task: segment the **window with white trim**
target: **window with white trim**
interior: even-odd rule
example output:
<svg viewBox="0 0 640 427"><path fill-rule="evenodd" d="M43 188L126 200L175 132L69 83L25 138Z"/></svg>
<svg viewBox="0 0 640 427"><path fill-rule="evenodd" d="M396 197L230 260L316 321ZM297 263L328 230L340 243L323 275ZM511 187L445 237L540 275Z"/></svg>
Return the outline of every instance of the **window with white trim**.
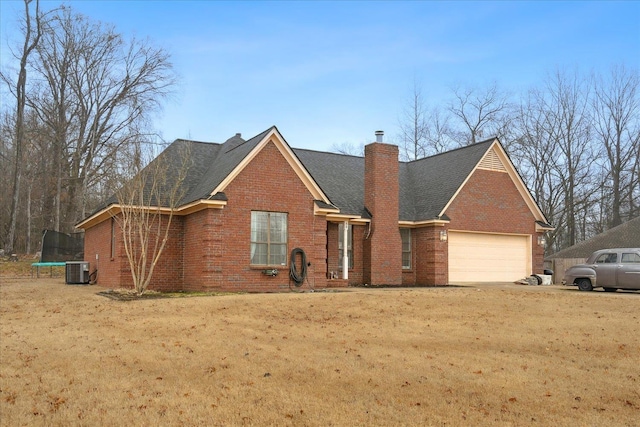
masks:
<svg viewBox="0 0 640 427"><path fill-rule="evenodd" d="M402 242L402 269L411 269L411 261L412 257L411 246L411 229L407 228L401 228L400 231Z"/></svg>
<svg viewBox="0 0 640 427"><path fill-rule="evenodd" d="M251 265L258 265L281 266L287 264L287 242L288 238L287 227L287 213L251 211Z"/></svg>
<svg viewBox="0 0 640 427"><path fill-rule="evenodd" d="M353 229L350 223L346 226L348 227L347 231L348 235L347 243L348 267L349 269L353 269L354 265L353 254L353 243L352 245L353 237ZM340 261L339 266L339 270L342 270L344 253L343 246L344 223L339 223L338 228L338 246L339 254L338 256Z"/></svg>

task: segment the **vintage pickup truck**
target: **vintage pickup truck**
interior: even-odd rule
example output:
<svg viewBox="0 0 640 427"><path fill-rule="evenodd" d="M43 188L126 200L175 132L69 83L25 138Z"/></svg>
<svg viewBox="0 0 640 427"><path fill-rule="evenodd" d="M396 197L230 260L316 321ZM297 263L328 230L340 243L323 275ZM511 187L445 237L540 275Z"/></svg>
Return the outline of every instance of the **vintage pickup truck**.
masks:
<svg viewBox="0 0 640 427"><path fill-rule="evenodd" d="M581 291L590 291L597 287L601 287L606 291L614 292L618 289L623 289L640 290L640 248L615 248L613 249L605 249L596 251L587 259L586 263L573 266L566 270L564 278L562 282L565 285L577 285Z"/></svg>

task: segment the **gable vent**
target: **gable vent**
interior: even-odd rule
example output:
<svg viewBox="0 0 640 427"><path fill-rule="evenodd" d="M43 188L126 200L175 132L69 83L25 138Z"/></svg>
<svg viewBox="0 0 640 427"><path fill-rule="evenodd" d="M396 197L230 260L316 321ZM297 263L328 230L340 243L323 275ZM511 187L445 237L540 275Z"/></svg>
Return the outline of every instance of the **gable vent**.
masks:
<svg viewBox="0 0 640 427"><path fill-rule="evenodd" d="M506 172L506 168L498 156L494 148L488 151L480 162L478 166L479 168L484 169L495 171L499 171Z"/></svg>

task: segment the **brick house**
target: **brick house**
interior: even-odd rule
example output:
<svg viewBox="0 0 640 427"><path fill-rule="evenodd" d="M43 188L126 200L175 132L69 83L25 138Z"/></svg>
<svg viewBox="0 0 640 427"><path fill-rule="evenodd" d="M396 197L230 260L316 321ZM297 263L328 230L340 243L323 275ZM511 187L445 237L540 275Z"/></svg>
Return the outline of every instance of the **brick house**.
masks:
<svg viewBox="0 0 640 427"><path fill-rule="evenodd" d="M285 291L297 286L318 289L353 285L430 286L461 282L514 281L543 270L542 235L551 227L496 138L412 162L398 162L398 146L382 143L381 131L376 142L366 146L364 158L338 154L291 148L275 126L246 141L238 134L221 144L177 140L160 155L174 157L181 146L189 145L192 164L184 184L184 195L175 211L170 236L150 288L164 290ZM116 220L120 207L113 200L77 225L85 231L85 259L98 273L98 284L108 287L126 287L132 283ZM302 255L306 256L306 277L298 284L290 276L291 263L295 273L302 274Z"/></svg>

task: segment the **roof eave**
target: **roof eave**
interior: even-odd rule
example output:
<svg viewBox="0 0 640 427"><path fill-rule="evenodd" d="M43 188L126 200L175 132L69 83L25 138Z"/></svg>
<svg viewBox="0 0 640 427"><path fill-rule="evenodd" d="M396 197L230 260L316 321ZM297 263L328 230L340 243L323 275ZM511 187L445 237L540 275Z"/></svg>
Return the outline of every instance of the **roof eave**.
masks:
<svg viewBox="0 0 640 427"><path fill-rule="evenodd" d="M327 221L332 222L347 222L357 224L366 224L371 222L371 219L362 217L361 215L345 214L335 213L327 214L326 217Z"/></svg>
<svg viewBox="0 0 640 427"><path fill-rule="evenodd" d="M536 232L542 232L551 231L555 230L555 227L543 221L535 221L536 226Z"/></svg>
<svg viewBox="0 0 640 427"><path fill-rule="evenodd" d="M450 223L450 219L440 218L433 218L433 219L414 221L409 221L403 220L399 221L399 226L403 228L416 228L430 226L444 226Z"/></svg>
<svg viewBox="0 0 640 427"><path fill-rule="evenodd" d="M207 209L223 209L227 204L227 200L210 200L202 199L181 206L173 209L168 207L148 206L143 207L139 206L129 206L128 208L153 210L166 215L172 213L177 216L183 216ZM96 213L75 225L75 229L81 229L85 230L94 226L108 219L117 215L122 212L123 206L119 204L114 203Z"/></svg>

